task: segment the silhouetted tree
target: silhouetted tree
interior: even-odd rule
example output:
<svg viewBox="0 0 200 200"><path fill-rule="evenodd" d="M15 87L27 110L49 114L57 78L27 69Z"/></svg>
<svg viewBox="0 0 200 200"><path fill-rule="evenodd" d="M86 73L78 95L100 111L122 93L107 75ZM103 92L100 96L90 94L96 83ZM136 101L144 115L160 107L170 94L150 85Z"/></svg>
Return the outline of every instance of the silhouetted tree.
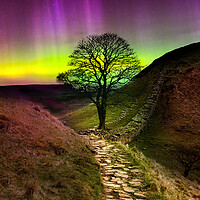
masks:
<svg viewBox="0 0 200 200"><path fill-rule="evenodd" d="M91 100L96 106L98 112L99 120L99 129L105 129L106 110L107 104L107 98L110 91L114 89L118 88L130 81L139 70L139 60L136 58L135 53L130 47L127 41L115 34L107 33L100 35L91 35L80 41L77 46L73 52L70 56L71 60L70 65L75 67L65 72L61 73L57 76L57 81L67 84L71 84L75 89L80 89L86 93Z"/></svg>
<svg viewBox="0 0 200 200"><path fill-rule="evenodd" d="M200 146L192 146L178 145L177 147L178 153L177 155L179 160L184 167L184 174L183 172L184 177L186 177L188 176L190 171L196 169L197 171L200 167Z"/></svg>

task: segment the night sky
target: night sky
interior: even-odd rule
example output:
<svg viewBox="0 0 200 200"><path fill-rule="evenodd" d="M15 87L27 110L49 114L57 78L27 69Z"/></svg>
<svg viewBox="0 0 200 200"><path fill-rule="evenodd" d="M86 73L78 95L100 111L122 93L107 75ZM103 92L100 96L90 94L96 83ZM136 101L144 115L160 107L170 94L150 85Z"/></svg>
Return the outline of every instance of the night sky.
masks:
<svg viewBox="0 0 200 200"><path fill-rule="evenodd" d="M156 58L173 49L195 42L199 41L200 35L200 0L0 0L0 85L15 84L46 83L55 83L57 73L67 70L68 57L80 39L90 34L99 34L107 32L116 33L126 39L135 50L144 65L148 65Z"/></svg>

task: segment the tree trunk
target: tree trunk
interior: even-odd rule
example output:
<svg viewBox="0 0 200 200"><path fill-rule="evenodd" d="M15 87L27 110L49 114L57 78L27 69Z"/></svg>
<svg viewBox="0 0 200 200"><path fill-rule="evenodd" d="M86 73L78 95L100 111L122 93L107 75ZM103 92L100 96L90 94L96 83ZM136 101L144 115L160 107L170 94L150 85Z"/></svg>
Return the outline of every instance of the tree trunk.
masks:
<svg viewBox="0 0 200 200"><path fill-rule="evenodd" d="M184 177L187 177L188 176L193 164L193 163L188 166L185 166L184 175Z"/></svg>
<svg viewBox="0 0 200 200"><path fill-rule="evenodd" d="M105 129L105 115L104 117L103 112L99 117L99 124L98 129L106 130Z"/></svg>
<svg viewBox="0 0 200 200"><path fill-rule="evenodd" d="M184 171L184 177L187 177L189 173L190 169L186 168Z"/></svg>
<svg viewBox="0 0 200 200"><path fill-rule="evenodd" d="M105 130L105 124L106 114L107 98L107 91L106 89L107 85L107 81L106 76L105 74L103 78L104 82L102 90L102 94L101 99L99 103L100 104L97 104L98 113L99 117L99 127L97 128L104 130ZM106 68L105 66L104 68Z"/></svg>
<svg viewBox="0 0 200 200"><path fill-rule="evenodd" d="M100 129L105 130L105 126L106 112L106 103L104 104L100 105L102 106L97 106L98 113L99 119L99 124L98 129Z"/></svg>

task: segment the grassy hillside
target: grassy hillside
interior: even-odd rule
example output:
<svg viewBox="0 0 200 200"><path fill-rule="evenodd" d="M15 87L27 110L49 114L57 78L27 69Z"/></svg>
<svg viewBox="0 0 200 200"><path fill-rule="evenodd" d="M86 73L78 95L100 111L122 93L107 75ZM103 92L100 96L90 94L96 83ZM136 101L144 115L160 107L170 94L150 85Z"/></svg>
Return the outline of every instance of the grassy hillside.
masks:
<svg viewBox="0 0 200 200"><path fill-rule="evenodd" d="M107 129L114 129L126 125L132 118L137 112L139 108L140 108L147 97L151 89L153 84L154 78L144 77L140 79L135 79L111 95L108 99L108 104L107 111L106 122L113 122L106 125ZM82 129L91 128L98 125L98 117L96 107L92 103L92 105L82 108L66 115L62 119L66 121L68 125L77 131ZM125 117L122 118L114 122L126 109L127 111Z"/></svg>
<svg viewBox="0 0 200 200"><path fill-rule="evenodd" d="M148 125L144 130L139 138L138 146L141 150L145 148L143 151L146 155L158 161L169 168L177 170L177 169L183 174L184 170L184 166L179 158L180 147L188 151L191 155L195 153L193 149L200 149L200 102L199 98L200 90L200 61L198 57L200 53L199 51L190 56L181 58L186 64L181 63L174 69L171 68L170 72L166 78L158 103L158 105ZM189 174L189 178L200 181L200 175L199 171L200 167L200 161L194 164L196 170L192 170Z"/></svg>
<svg viewBox="0 0 200 200"><path fill-rule="evenodd" d="M44 199L68 199L66 200L75 199L92 200L98 198L102 190L99 168L91 153L85 140L79 136L71 129L65 126L56 118L52 116L49 112L45 111L35 104L17 97L13 98L0 95L0 100L0 185L0 200L17 199L21 200L28 199L33 199L37 200Z"/></svg>
<svg viewBox="0 0 200 200"><path fill-rule="evenodd" d="M143 151L145 155L150 157L161 163L171 169L179 170L183 174L183 166L177 158L177 147L181 145L187 148L187 147L191 148L199 147L200 141L199 127L200 121L199 99L200 79L200 43L196 43L175 50L166 54L153 62L150 66L145 69L139 74L127 85L118 90L109 97L107 112L107 129L114 129L126 125L143 105L152 88L153 84L159 76L161 70L166 67L168 70L161 93L161 95L158 101L158 105L151 118L147 126L138 139L136 143L139 149ZM70 126L77 130L93 127L98 124L98 118L96 112L95 106L91 104L91 106L83 108L68 115L64 118ZM189 174L189 178L197 180L200 175L196 169ZM124 110L126 114L123 117Z"/></svg>

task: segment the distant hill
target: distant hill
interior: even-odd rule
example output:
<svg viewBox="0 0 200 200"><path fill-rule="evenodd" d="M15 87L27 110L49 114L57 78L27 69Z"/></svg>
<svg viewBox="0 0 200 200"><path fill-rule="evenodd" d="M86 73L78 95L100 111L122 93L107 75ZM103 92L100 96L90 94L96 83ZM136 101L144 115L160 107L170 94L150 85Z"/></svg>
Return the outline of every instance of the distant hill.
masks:
<svg viewBox="0 0 200 200"><path fill-rule="evenodd" d="M55 115L60 115L73 111L89 104L90 102L86 97L85 95L74 89L69 85L55 84L53 85L20 85L4 86L0 86L0 94L9 96L10 97L15 97L19 98L20 97L36 103L48 110Z"/></svg>
<svg viewBox="0 0 200 200"><path fill-rule="evenodd" d="M57 118L53 116L47 111L43 109L35 103L29 101L19 96L6 89L8 95L0 93L0 200L13 199L35 199L39 200L46 199L65 199L72 200L76 199L91 200L97 199L101 189L101 183L98 165L94 159L86 141L68 127L63 125Z"/></svg>

